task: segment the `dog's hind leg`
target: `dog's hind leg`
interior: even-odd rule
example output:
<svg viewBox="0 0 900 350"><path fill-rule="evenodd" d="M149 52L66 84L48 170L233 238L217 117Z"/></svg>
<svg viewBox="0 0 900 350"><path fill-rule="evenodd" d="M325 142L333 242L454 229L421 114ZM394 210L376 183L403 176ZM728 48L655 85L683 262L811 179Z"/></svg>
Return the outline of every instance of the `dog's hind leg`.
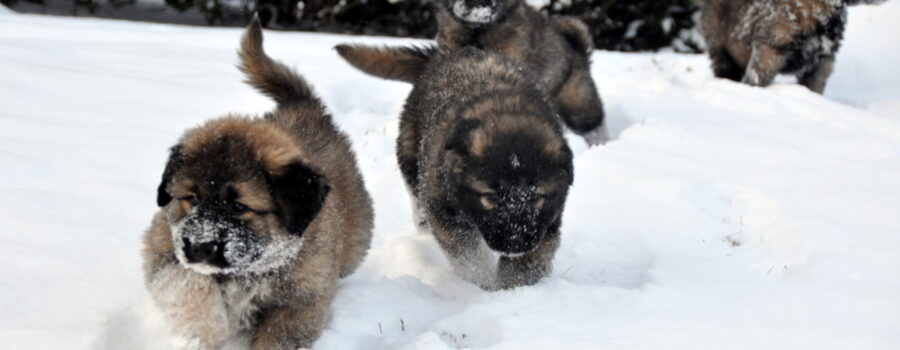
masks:
<svg viewBox="0 0 900 350"><path fill-rule="evenodd" d="M554 102L561 118L566 126L584 137L590 145L604 144L608 139L604 125L604 114L603 105L592 78L587 64L574 67L568 78L561 87L554 98Z"/></svg>
<svg viewBox="0 0 900 350"><path fill-rule="evenodd" d="M818 64L809 71L802 74L798 77L799 82L807 87L811 90L819 94L823 93L828 79L833 71L833 67L835 62L834 56L830 57L822 58Z"/></svg>

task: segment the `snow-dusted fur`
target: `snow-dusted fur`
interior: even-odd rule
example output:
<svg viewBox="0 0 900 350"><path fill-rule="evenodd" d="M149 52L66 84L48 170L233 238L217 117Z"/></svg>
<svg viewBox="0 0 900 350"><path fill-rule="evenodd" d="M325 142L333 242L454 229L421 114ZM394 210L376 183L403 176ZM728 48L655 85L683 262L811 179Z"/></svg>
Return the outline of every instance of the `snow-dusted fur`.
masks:
<svg viewBox="0 0 900 350"><path fill-rule="evenodd" d="M507 57L469 47L431 51L339 45L338 52L353 65L375 75L415 76L413 90L407 99L401 118L397 149L398 163L407 186L413 191L415 211L420 205L426 224L419 226L431 231L459 276L487 290L502 289L533 284L550 272L553 257L558 246L562 212L573 177L572 156L548 98L529 73ZM432 56L420 60L422 52L431 52Z"/></svg>
<svg viewBox="0 0 900 350"><path fill-rule="evenodd" d="M520 0L439 0L437 43L442 47L454 47L472 46L489 51L501 53L530 69L551 97L559 115L566 126L582 136L591 144L603 143L609 139L605 128L603 105L592 77L589 73L590 65L589 57L593 48L593 42L587 26L578 19L571 17L548 18Z"/></svg>
<svg viewBox="0 0 900 350"><path fill-rule="evenodd" d="M779 73L794 74L798 79L799 83L820 94L824 91L828 79L832 72L836 54L840 46L847 19L847 6L862 3L870 4L884 2L876 0L699 0L702 10L701 24L715 76L757 86L769 86Z"/></svg>
<svg viewBox="0 0 900 350"><path fill-rule="evenodd" d="M146 285L157 305L162 309L174 331L187 337L200 349L219 349L235 337L249 337L252 350L293 349L311 346L321 333L336 286L336 280L353 272L366 254L371 238L373 211L347 137L332 124L331 118L305 81L287 67L270 59L263 51L261 29L255 18L243 36L240 68L247 76L249 84L277 101L278 109L262 118L226 116L187 131L172 151L158 190L157 204L161 207L144 238L144 265Z"/></svg>

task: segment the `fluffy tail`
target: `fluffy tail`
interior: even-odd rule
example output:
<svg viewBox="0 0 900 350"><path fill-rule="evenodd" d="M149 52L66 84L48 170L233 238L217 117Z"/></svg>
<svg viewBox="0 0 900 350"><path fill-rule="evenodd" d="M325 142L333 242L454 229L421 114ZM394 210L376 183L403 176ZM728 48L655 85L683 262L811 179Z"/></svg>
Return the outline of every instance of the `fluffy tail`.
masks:
<svg viewBox="0 0 900 350"><path fill-rule="evenodd" d="M877 5L882 3L886 1L887 0L845 0L844 3L848 5L856 5L860 4L873 5Z"/></svg>
<svg viewBox="0 0 900 350"><path fill-rule="evenodd" d="M410 83L414 83L432 56L436 54L437 50L436 46L410 47L387 47L381 48L362 45L350 45L342 44L335 47L339 54L349 63L360 70L368 74L385 79L404 81Z"/></svg>
<svg viewBox="0 0 900 350"><path fill-rule="evenodd" d="M282 106L315 99L315 95L304 79L282 63L276 62L266 55L262 46L263 42L262 28L259 22L258 15L254 15L243 36L239 52L240 62L237 67L247 76L246 82L264 94L274 99L278 106Z"/></svg>

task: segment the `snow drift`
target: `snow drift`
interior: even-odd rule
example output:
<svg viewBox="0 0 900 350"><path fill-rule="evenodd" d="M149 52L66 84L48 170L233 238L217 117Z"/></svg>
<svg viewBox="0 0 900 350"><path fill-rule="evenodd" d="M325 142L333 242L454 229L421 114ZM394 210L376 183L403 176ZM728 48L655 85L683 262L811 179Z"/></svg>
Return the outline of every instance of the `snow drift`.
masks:
<svg viewBox="0 0 900 350"><path fill-rule="evenodd" d="M377 209L373 248L359 271L343 281L318 349L570 348L665 349L896 349L900 344L900 178L900 45L899 2L879 6L851 8L846 39L824 97L786 80L764 90L713 78L703 55L595 53L593 73L606 103L614 140L605 146L588 149L578 137L568 137L576 156L576 179L569 198L554 273L536 286L494 293L482 291L454 276L431 236L416 233L393 150L398 114L410 86L368 77L342 62L331 48L341 42L402 44L407 40L270 32L266 36L269 55L296 67L313 84L351 139ZM155 190L169 148L184 129L226 112L261 113L274 105L244 84L234 64L240 30L203 28L21 15L0 11L0 222L0 337L10 349L178 349L186 342L170 334L143 288L139 241L155 210Z"/></svg>

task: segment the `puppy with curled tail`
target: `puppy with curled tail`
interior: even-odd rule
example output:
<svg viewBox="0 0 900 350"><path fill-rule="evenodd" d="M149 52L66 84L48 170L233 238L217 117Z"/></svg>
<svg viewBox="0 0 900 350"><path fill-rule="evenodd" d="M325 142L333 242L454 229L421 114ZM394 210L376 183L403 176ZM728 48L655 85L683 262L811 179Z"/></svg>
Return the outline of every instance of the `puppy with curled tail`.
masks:
<svg viewBox="0 0 900 350"><path fill-rule="evenodd" d="M262 46L262 31L255 17L241 41L239 69L245 73L249 84L278 102L275 110L262 117L227 115L187 131L172 149L157 194L158 211L144 237L143 257L146 286L176 332L190 338L201 349L220 349L234 337L248 336L253 350L294 349L311 346L322 330L338 279L353 272L367 254L373 223L372 206L347 137L335 127L330 116L307 83L290 69L266 56Z"/></svg>
<svg viewBox="0 0 900 350"><path fill-rule="evenodd" d="M399 167L422 217L448 259L457 275L487 290L505 289L534 284L551 271L554 254L559 244L561 219L568 190L573 180L572 154L562 134L552 103L527 70L505 56L470 47L456 48L381 48L362 46L338 45L337 50L349 63L369 74L412 82L413 89L406 101L401 117L397 149Z"/></svg>

